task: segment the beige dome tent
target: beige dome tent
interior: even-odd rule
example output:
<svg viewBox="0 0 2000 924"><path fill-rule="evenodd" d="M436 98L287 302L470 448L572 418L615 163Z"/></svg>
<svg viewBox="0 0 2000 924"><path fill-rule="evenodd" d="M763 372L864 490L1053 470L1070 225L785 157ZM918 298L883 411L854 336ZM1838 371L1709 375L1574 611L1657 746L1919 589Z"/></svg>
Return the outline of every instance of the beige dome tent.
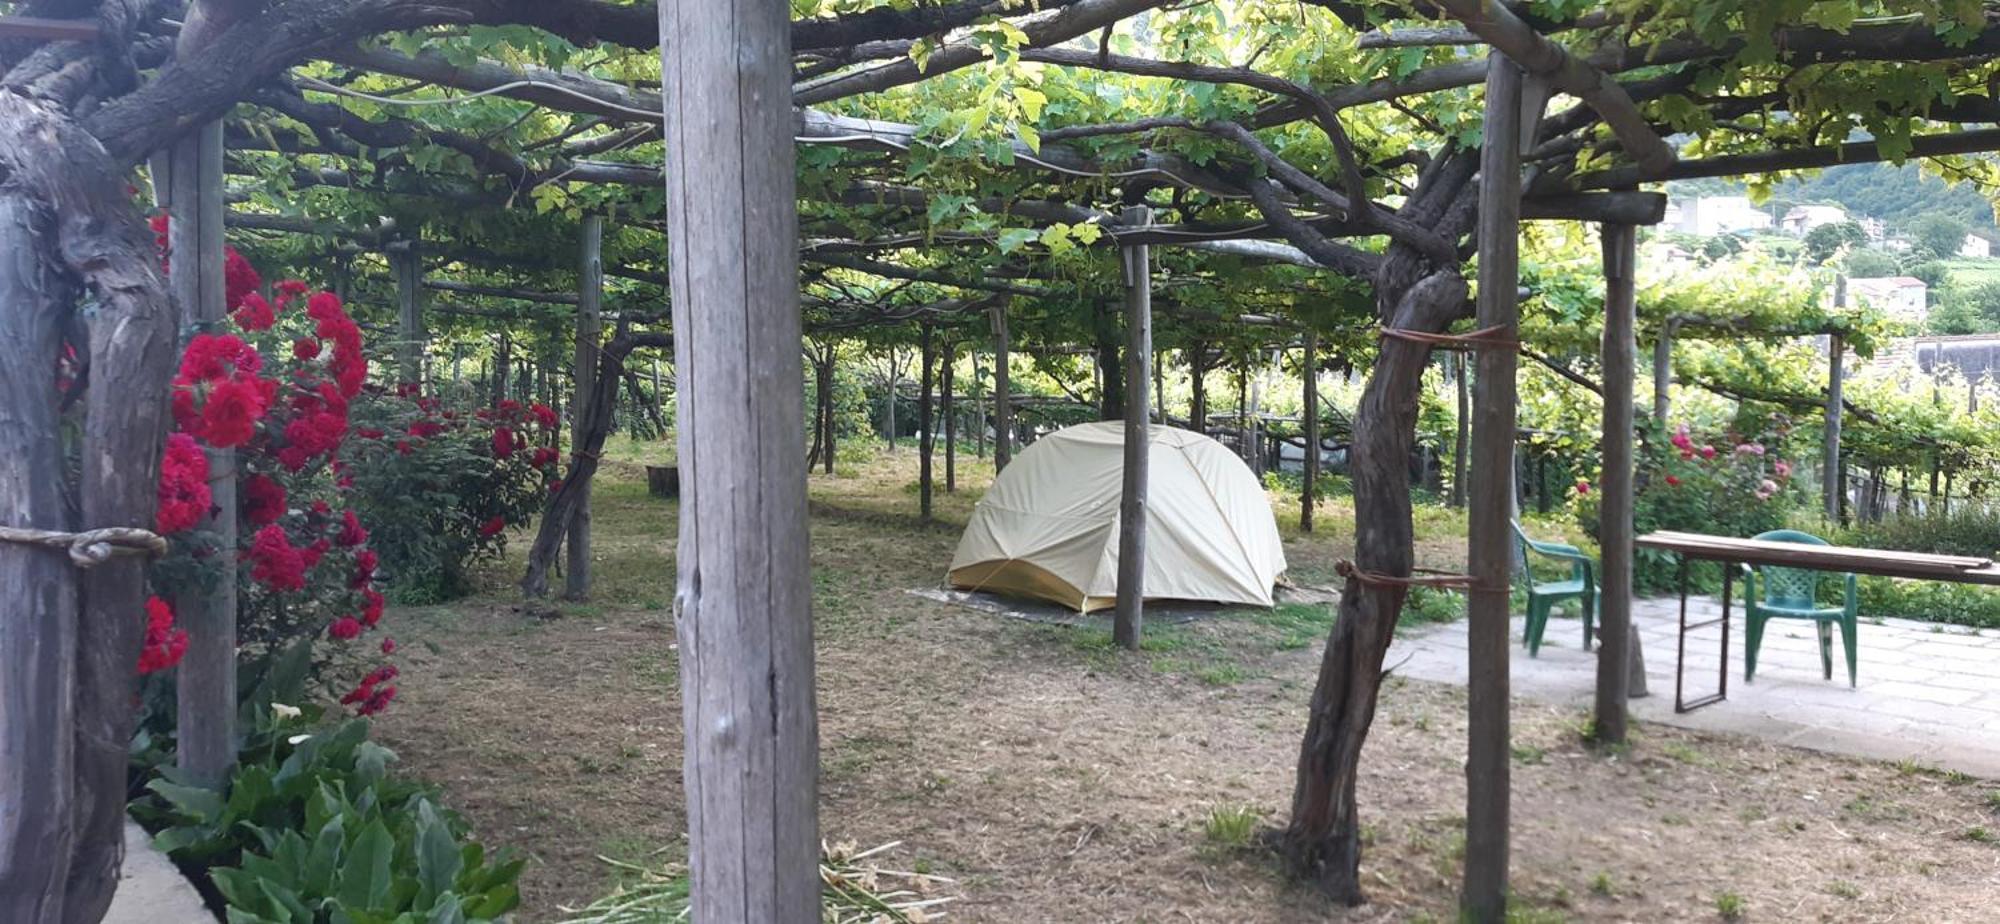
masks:
<svg viewBox="0 0 2000 924"><path fill-rule="evenodd" d="M1010 462L978 503L953 557L948 580L953 587L1045 599L1086 613L1115 603L1124 424L1115 421L1075 425L1038 439ZM1215 440L1185 429L1151 426L1145 597L1272 606L1273 584L1287 568L1275 520L1263 488L1244 462Z"/></svg>

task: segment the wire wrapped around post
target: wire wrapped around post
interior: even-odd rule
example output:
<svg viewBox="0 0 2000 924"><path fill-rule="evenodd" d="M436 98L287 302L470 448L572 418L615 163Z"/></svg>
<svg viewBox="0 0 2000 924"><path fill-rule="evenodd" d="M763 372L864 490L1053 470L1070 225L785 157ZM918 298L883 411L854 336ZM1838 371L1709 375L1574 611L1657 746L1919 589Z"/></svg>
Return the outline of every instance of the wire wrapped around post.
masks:
<svg viewBox="0 0 2000 924"><path fill-rule="evenodd" d="M1506 336L1507 328L1496 326L1476 330L1462 334L1436 333L1387 327L1377 329L1382 337L1423 344L1435 349L1460 350L1497 349L1519 352L1523 347L1519 340Z"/></svg>
<svg viewBox="0 0 2000 924"><path fill-rule="evenodd" d="M1421 587L1471 589L1475 583L1475 576L1420 568L1412 569L1414 573L1410 575L1394 575L1360 569L1349 560L1343 559L1337 562L1335 568L1337 574L1365 585L1392 587Z"/></svg>
<svg viewBox="0 0 2000 924"><path fill-rule="evenodd" d="M166 539L148 530L124 527L107 528L75 533L0 526L0 541L34 545L66 550L73 564L80 568L91 568L119 555L145 555L156 558L165 555L169 547Z"/></svg>

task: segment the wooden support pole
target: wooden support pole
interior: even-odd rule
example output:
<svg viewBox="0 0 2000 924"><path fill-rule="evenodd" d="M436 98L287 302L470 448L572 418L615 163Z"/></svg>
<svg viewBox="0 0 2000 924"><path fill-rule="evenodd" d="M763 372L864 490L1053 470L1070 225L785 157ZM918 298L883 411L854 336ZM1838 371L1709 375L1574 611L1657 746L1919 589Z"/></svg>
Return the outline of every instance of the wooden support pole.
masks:
<svg viewBox="0 0 2000 924"><path fill-rule="evenodd" d="M1320 468L1320 417L1318 403L1318 380L1317 331L1308 328L1304 337L1302 370L1305 455L1301 499L1300 530L1307 533L1313 532L1315 507L1318 499L1317 484Z"/></svg>
<svg viewBox="0 0 2000 924"><path fill-rule="evenodd" d="M899 363L898 348L892 345L887 348L886 358L888 371L885 409L886 419L884 436L889 452L894 453L896 448L897 426L896 413L897 397L901 369Z"/></svg>
<svg viewBox="0 0 2000 924"><path fill-rule="evenodd" d="M955 392L954 371L957 344L948 337L944 345L940 367L940 383L944 436L944 450L945 474L944 489L946 493L956 493L956 426L957 408Z"/></svg>
<svg viewBox="0 0 2000 924"><path fill-rule="evenodd" d="M1150 247L1144 245L1122 247L1125 328L1124 361L1123 454L1117 582L1113 633L1116 644L1129 650L1138 650L1142 631L1146 569L1146 551L1148 471L1151 434L1147 383L1152 354ZM1125 207L1120 220L1129 227L1151 224L1151 209L1143 204Z"/></svg>
<svg viewBox="0 0 2000 924"><path fill-rule="evenodd" d="M975 458L985 459L986 455L988 419L983 387L980 381L979 370L979 351L975 349L970 351L974 405Z"/></svg>
<svg viewBox="0 0 2000 924"><path fill-rule="evenodd" d="M1190 428L1199 433L1206 434L1206 422L1208 411L1206 384L1207 367L1205 354L1206 345L1199 341L1195 341L1187 352L1191 388L1190 405Z"/></svg>
<svg viewBox="0 0 2000 924"><path fill-rule="evenodd" d="M1653 349L1652 365L1653 387L1653 416L1658 426L1665 427L1670 413L1670 392L1672 380L1672 346L1678 323L1670 318L1663 321Z"/></svg>
<svg viewBox="0 0 2000 924"><path fill-rule="evenodd" d="M1608 224L1601 227L1606 296L1601 355L1603 377L1602 462L1600 485L1601 604L1599 608L1599 647L1595 694L1595 738L1606 744L1626 741L1631 651L1638 641L1632 627L1634 454L1633 389L1636 361L1636 231L1633 226Z"/></svg>
<svg viewBox="0 0 2000 924"><path fill-rule="evenodd" d="M936 348L936 336L933 323L925 322L921 324L919 416L920 519L928 523L933 517L933 477L934 423L933 404L935 384Z"/></svg>
<svg viewBox="0 0 2000 924"><path fill-rule="evenodd" d="M1840 523L1845 487L1840 464L1844 346L1844 337L1839 333L1828 335L1829 366L1827 396L1824 414L1824 437L1822 462L1825 515L1830 524Z"/></svg>
<svg viewBox="0 0 2000 924"><path fill-rule="evenodd" d="M496 406L509 395L511 369L511 333L503 327L500 333L495 353L489 405Z"/></svg>
<svg viewBox="0 0 2000 924"><path fill-rule="evenodd" d="M1468 446L1470 414L1468 363L1463 352L1455 352L1451 359L1454 375L1457 411L1455 424L1453 481L1450 494L1450 507L1463 508L1466 503L1466 483L1468 475Z"/></svg>
<svg viewBox="0 0 2000 924"><path fill-rule="evenodd" d="M762 0L671 0L658 5L663 68L668 228L682 496L677 562L676 627L681 663L691 920L712 924L818 924L822 917L817 812L818 766L805 480L800 475L804 428L788 5Z"/></svg>
<svg viewBox="0 0 2000 924"><path fill-rule="evenodd" d="M1501 924L1507 905L1510 775L1511 770L1509 696L1510 554L1509 493L1502 479L1479 478L1469 488L1468 564L1473 581L1468 604L1468 725L1466 848L1460 918L1473 924ZM1479 190L1477 327L1499 329L1498 339L1514 339L1518 321L1520 160L1517 142L1522 72L1498 51L1490 53ZM1516 354L1508 350L1488 349L1478 352L1471 439L1472 470L1501 473L1509 468L1516 423Z"/></svg>
<svg viewBox="0 0 2000 924"><path fill-rule="evenodd" d="M425 353L425 334L423 313L420 259L412 241L407 248L390 251L389 256L396 280L398 295L398 340L396 352L399 382L405 384L420 383L423 379L423 360Z"/></svg>
<svg viewBox="0 0 2000 924"><path fill-rule="evenodd" d="M189 633L188 647L177 672L177 766L191 784L220 787L236 760L237 566L235 554L215 555L213 580L181 594L175 601L177 625ZM220 121L201 127L176 144L169 155L169 285L182 312L186 331L216 329L226 318L225 252L223 210L223 129ZM198 527L209 532L219 549L237 548L237 453L233 450L208 451L213 514Z"/></svg>
<svg viewBox="0 0 2000 924"><path fill-rule="evenodd" d="M993 461L996 474L1005 468L1011 458L1013 439L1013 425L1012 402L1009 379L1010 341L1006 305L1003 301L990 309L990 319L995 340L993 406L993 422L994 432Z"/></svg>
<svg viewBox="0 0 2000 924"><path fill-rule="evenodd" d="M586 442L586 408L595 393L600 352L603 280L602 251L603 217L598 214L586 214L581 219L579 229L579 296L575 326L572 404L572 446L581 448ZM566 562L564 599L579 601L588 598L591 582L592 528L591 485L587 482L580 486L581 494L567 528Z"/></svg>

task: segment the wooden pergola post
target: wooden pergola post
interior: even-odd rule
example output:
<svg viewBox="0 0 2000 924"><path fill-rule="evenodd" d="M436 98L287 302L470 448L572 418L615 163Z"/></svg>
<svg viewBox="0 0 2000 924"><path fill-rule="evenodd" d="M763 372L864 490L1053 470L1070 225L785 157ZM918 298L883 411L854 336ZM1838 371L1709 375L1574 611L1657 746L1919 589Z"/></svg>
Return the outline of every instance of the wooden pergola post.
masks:
<svg viewBox="0 0 2000 924"><path fill-rule="evenodd" d="M1123 424L1123 456L1114 643L1133 651L1139 648L1143 620L1146 548L1148 469L1151 438L1148 382L1152 353L1152 333L1150 247L1142 244L1122 247L1125 325L1126 329ZM1143 204L1125 207L1121 219L1126 226L1141 226L1151 223L1151 209Z"/></svg>
<svg viewBox="0 0 2000 924"><path fill-rule="evenodd" d="M1454 353L1450 361L1455 384L1456 404L1453 481L1448 505L1455 508L1463 508L1466 503L1466 488L1469 439L1470 405L1468 373L1468 364L1463 353Z"/></svg>
<svg viewBox="0 0 2000 924"><path fill-rule="evenodd" d="M1010 343L1006 304L1003 300L991 308L989 314L995 341L993 407L992 415L994 431L993 460L996 474L1005 468L1011 458L1013 439L1013 425L1012 404L1009 379Z"/></svg>
<svg viewBox="0 0 2000 924"><path fill-rule="evenodd" d="M934 427L933 403L935 383L936 345L934 325L927 321L921 324L919 420L920 493L920 519L925 522L932 520Z"/></svg>
<svg viewBox="0 0 2000 924"><path fill-rule="evenodd" d="M399 383L416 384L422 381L426 338L423 317L421 274L422 268L415 241L402 242L388 254L396 280L398 296L398 329L397 358Z"/></svg>
<svg viewBox="0 0 2000 924"><path fill-rule="evenodd" d="M1826 520L1831 524L1840 523L1843 497L1845 492L1840 463L1840 453L1843 401L1842 394L1843 386L1844 336L1839 333L1828 334L1829 374L1824 414L1823 473L1823 484Z"/></svg>
<svg viewBox="0 0 2000 924"><path fill-rule="evenodd" d="M798 469L804 451L789 6L765 0L673 0L659 4L670 269L682 478L676 610L682 681L692 921L818 924L821 918L815 700L805 482Z"/></svg>
<svg viewBox="0 0 2000 924"><path fill-rule="evenodd" d="M1602 743L1621 743L1626 741L1631 649L1636 641L1632 626L1634 464L1633 385L1636 362L1636 229L1632 225L1606 224L1601 227L1606 296L1601 352L1603 399L1602 426L1602 469L1600 480L1601 603L1599 609L1599 646L1595 693L1595 738Z"/></svg>
<svg viewBox="0 0 2000 924"><path fill-rule="evenodd" d="M1469 486L1468 564L1472 579L1468 608L1468 728L1466 842L1461 917L1475 924L1501 924L1507 904L1510 773L1509 659L1510 593L1510 492L1504 479L1479 478ZM1495 339L1513 340L1517 335L1520 157L1518 144L1522 71L1504 55L1490 51L1485 104L1485 141L1482 151L1479 190L1477 327L1496 330ZM1516 353L1503 348L1478 351L1471 440L1472 469L1485 472L1508 471L1516 422Z"/></svg>
<svg viewBox="0 0 2000 924"><path fill-rule="evenodd" d="M214 581L181 593L174 602L177 624L188 633L189 643L176 675L177 717L176 764L191 783L220 787L236 760L237 562L234 552L214 556ZM205 331L217 328L226 318L224 215L224 147L222 123L218 121L196 130L174 146L168 158L169 286L182 310L185 330ZM212 514L198 528L210 532L218 549L235 550L238 540L237 493L237 453L232 449L208 449Z"/></svg>
<svg viewBox="0 0 2000 924"><path fill-rule="evenodd" d="M1653 417L1658 425L1665 428L1670 411L1670 394L1672 375L1672 347L1677 325L1676 321L1670 317L1663 320L1654 347L1652 361L1653 387Z"/></svg>
<svg viewBox="0 0 2000 924"><path fill-rule="evenodd" d="M1317 332L1308 328L1304 337L1302 372L1305 455L1301 497L1300 530L1310 534L1314 528L1313 520L1317 498L1317 480L1320 469L1320 416L1318 412L1318 377Z"/></svg>
<svg viewBox="0 0 2000 924"><path fill-rule="evenodd" d="M586 442L586 408L595 393L601 336L601 309L603 286L602 245L603 217L597 213L582 216L579 228L579 299L575 325L572 414L572 445L579 450ZM592 517L590 481L579 486L582 493L567 528L565 584L564 597L570 600L583 600L588 596L591 580Z"/></svg>
<svg viewBox="0 0 2000 924"><path fill-rule="evenodd" d="M957 407L955 393L954 370L957 345L948 335L943 348L939 370L941 405L944 434L944 463L945 472L944 489L947 494L956 492L956 427Z"/></svg>

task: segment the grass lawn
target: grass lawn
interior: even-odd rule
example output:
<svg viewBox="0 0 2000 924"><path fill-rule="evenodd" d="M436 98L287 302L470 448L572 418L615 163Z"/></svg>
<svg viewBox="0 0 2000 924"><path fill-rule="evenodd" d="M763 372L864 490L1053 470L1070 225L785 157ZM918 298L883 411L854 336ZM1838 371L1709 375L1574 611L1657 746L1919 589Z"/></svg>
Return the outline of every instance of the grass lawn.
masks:
<svg viewBox="0 0 2000 924"><path fill-rule="evenodd" d="M897 867L953 878L951 921L1450 921L1463 845L1463 691L1392 678L1385 688L1361 783L1370 906L1340 910L1287 883L1255 835L1284 816L1328 612L1317 605L1225 612L1183 626L1153 628L1137 656L1114 650L1105 631L1023 623L909 594L938 583L988 467L965 458L960 493L938 496L938 523L917 522L914 453L906 449L811 478L817 681L822 737L821 827L829 842L905 843L890 855ZM1978 781L1645 725L1629 750L1603 755L1580 745L1581 714L1523 702L1514 709L1514 886L1525 920L1980 920L1991 914L2000 875L1996 789ZM522 920L547 921L609 889L616 873L600 856L659 865L684 854L678 679L671 612L675 505L646 497L640 461L659 456L653 447L614 445L596 493L597 592L589 604L524 606L512 592L525 539L484 574L486 593L447 605L393 610L385 624L409 652L397 705L377 726L410 772L436 782L484 838L529 855ZM1295 533L1296 503L1276 499L1295 581L1324 584L1351 541L1351 512L1338 497L1325 503L1317 535ZM1463 523L1455 512L1420 508L1420 564L1447 569L1461 564Z"/></svg>

